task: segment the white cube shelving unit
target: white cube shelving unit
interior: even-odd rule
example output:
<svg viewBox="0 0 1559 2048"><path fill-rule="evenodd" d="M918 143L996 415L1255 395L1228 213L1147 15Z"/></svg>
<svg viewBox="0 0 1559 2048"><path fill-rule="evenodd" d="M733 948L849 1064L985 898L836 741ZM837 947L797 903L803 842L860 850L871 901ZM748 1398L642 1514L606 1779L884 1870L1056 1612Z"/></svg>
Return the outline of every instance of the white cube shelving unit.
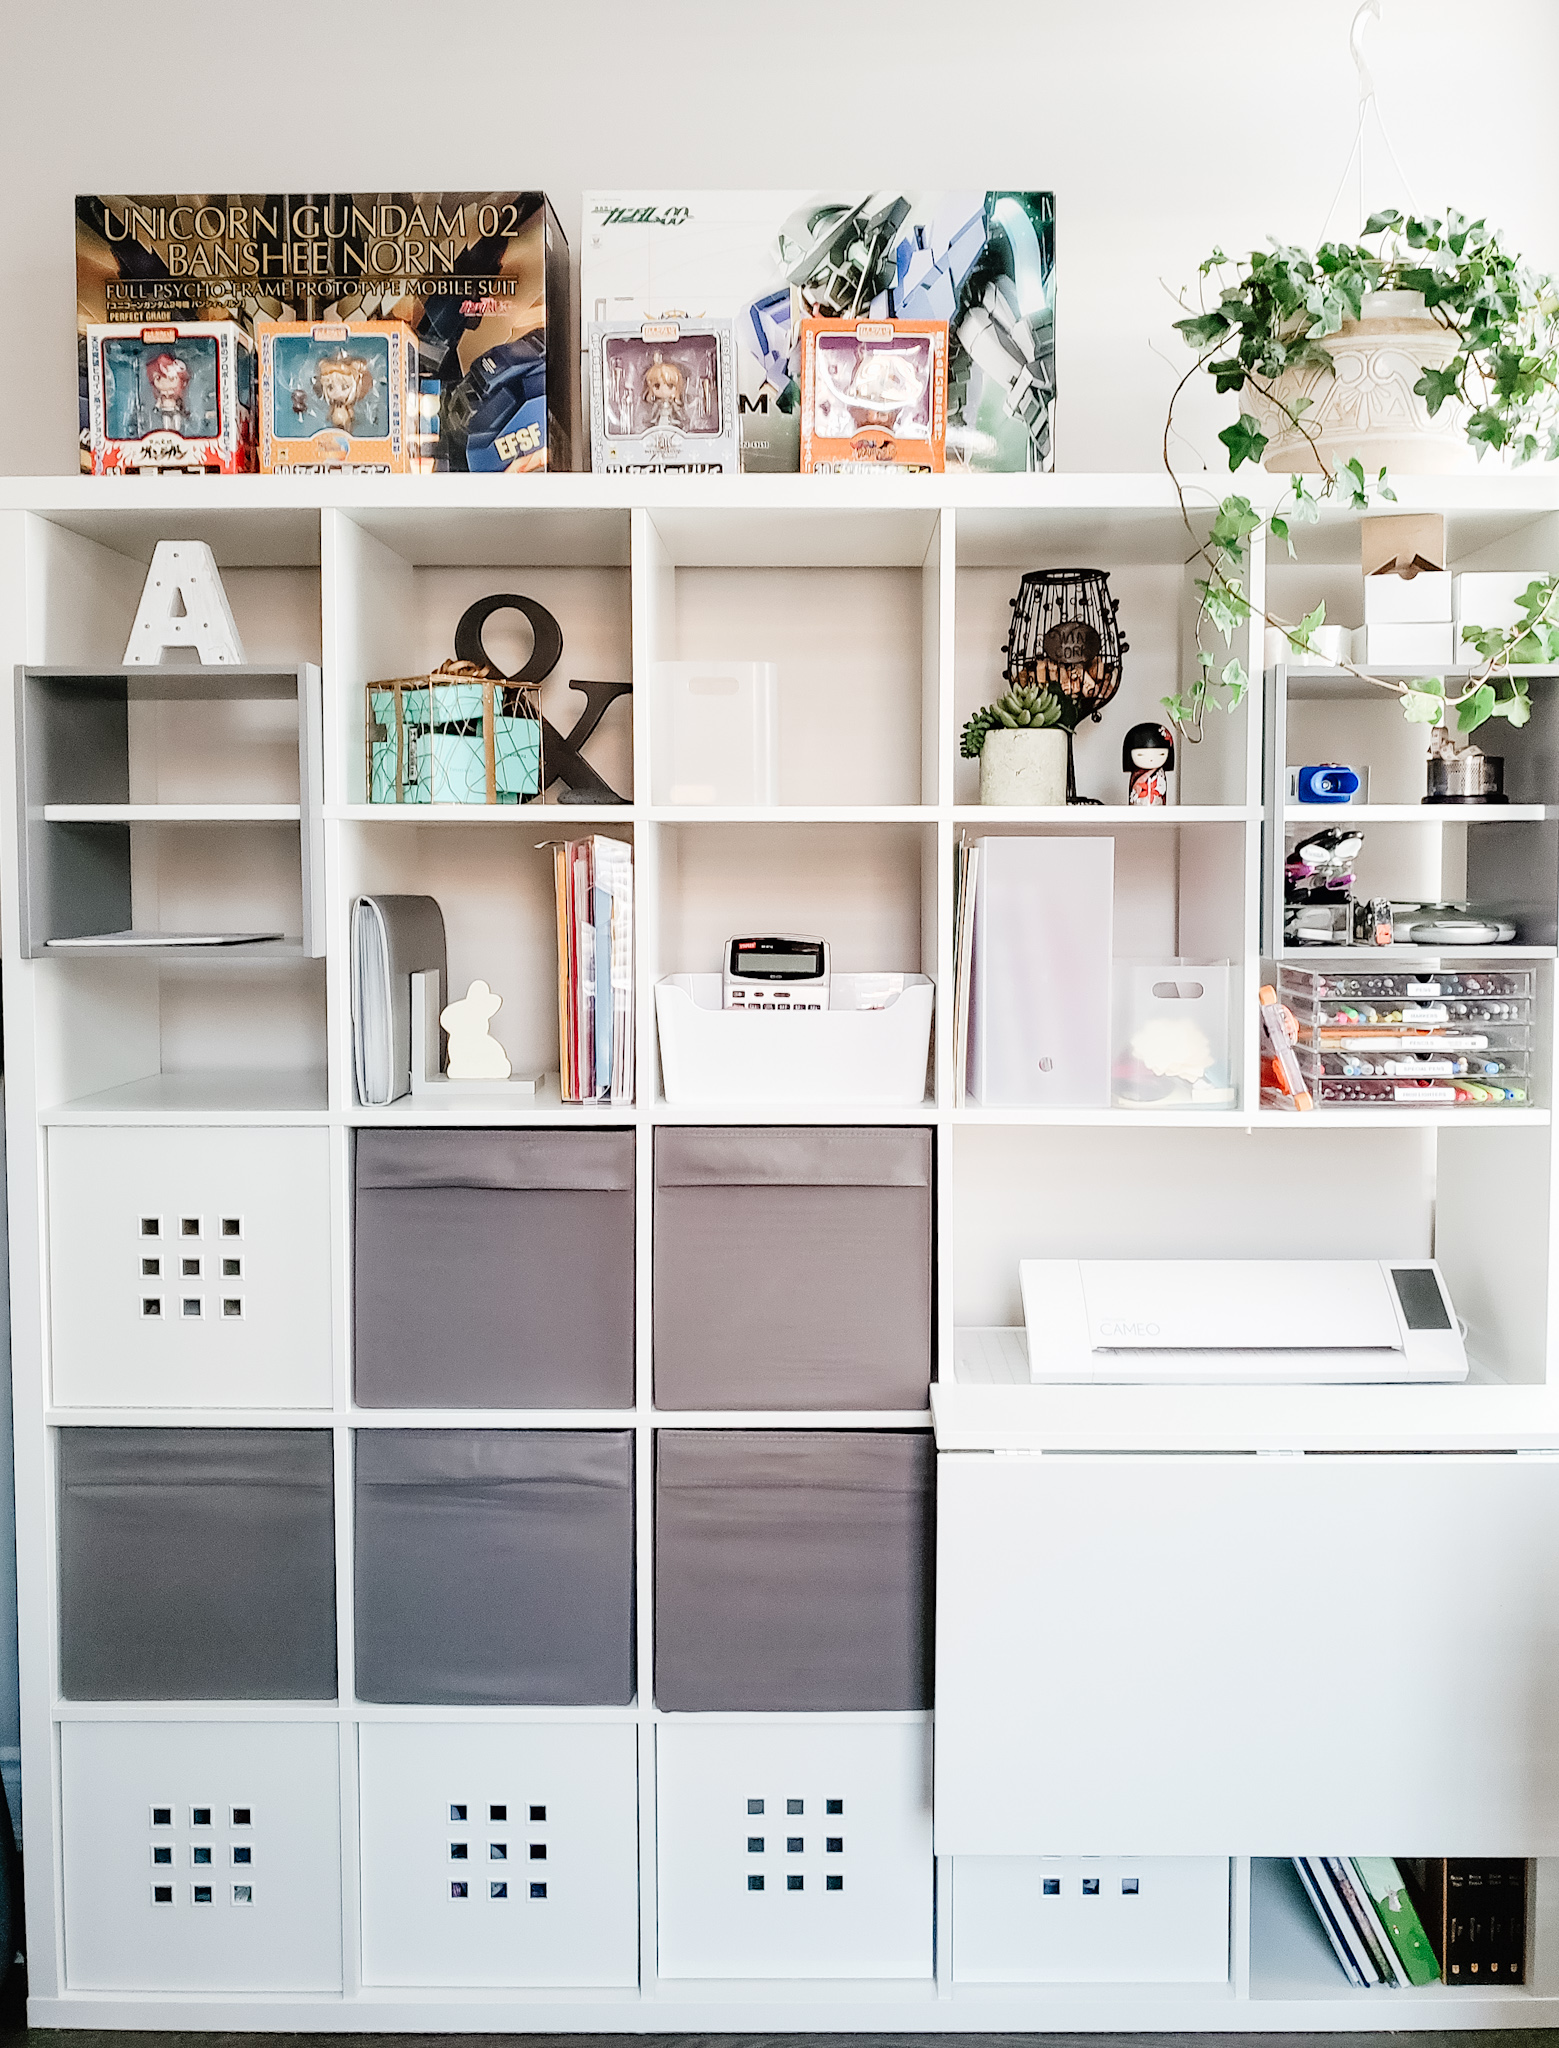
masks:
<svg viewBox="0 0 1559 2048"><path fill-rule="evenodd" d="M1559 2023L1559 1716L1547 1664L1559 1531L1559 1351L1555 1338L1552 1006L1559 865L1554 681L1537 677L1532 732L1510 743L1510 812L1448 819L1417 807L1417 738L1335 678L1278 674L1181 756L1175 807L1126 809L1119 741L1187 674L1194 569L1173 491L1156 475L973 479L274 478L0 483L0 663L92 673L116 668L156 541L212 544L253 665L321 672L321 786L305 790L279 699L246 732L242 789L228 778L233 731L167 711L132 723L131 874L136 923L174 931L218 907L291 931L305 810L324 953L20 957L16 799L0 831L31 2020L47 2026L632 2032L1477 2027ZM937 1317L932 1407L899 1413L657 1413L652 1378L652 1136L661 1123L922 1123L936 1133ZM937 1714L663 1715L652 1696L656 1428L931 1428L944 1468ZM360 1128L495 1122L636 1133L636 1400L624 1411L358 1410L351 1395L351 1149ZM625 1429L637 1433L637 1702L613 1709L379 1707L354 1694L352 1446L359 1430L463 1426ZM135 1423L329 1428L335 1445L338 1703L76 1703L59 1688L53 1432ZM1383 888L1518 895L1542 1010L1530 1100L1521 1109L1277 1112L1260 1107L1254 999L1287 814L1272 769L1307 755L1372 761L1368 859ZM1230 962L1234 1104L1181 1111L955 1108L949 1020L956 843L984 832L1112 837L1117 956ZM1436 1254L1468 1325L1474 1377L1459 1388L1033 1389L1002 1344L964 1338L1018 1324L1017 1259L1048 1255ZM934 1059L919 1105L667 1105L660 1083L652 990L661 975L710 970L730 933L766 925L827 935L839 971L913 970L935 983ZM623 806L379 807L365 801L364 686L443 659L462 610L494 591L520 591L554 611L566 645L543 705L564 732L582 704L570 678L632 680L588 747ZM1317 1940L1281 1858L1317 1848L1536 1856L1528 1983L1496 1992L1356 1993ZM483 975L505 998L496 1029L515 1066L549 1075L534 1102L362 1108L353 1099L347 960L349 903L361 890L432 892L444 907L453 986ZM1130 646L1122 692L1076 748L1086 810L981 810L958 731L998 691L1009 600L1024 569L1107 568ZM632 839L637 867L638 1103L586 1109L559 1101L550 839L600 829ZM218 1386L204 1350L110 1356L135 1206L150 1215L244 1217L246 1287L261 1289L276 1343ZM779 666L778 805L716 809L653 802L654 664L741 658ZM1409 1838L1347 1840L1339 1788L1369 1789L1371 1732L1329 1628L1340 1599L1362 1656L1375 1600L1413 1651L1418 1778L1366 1812ZM1531 475L1399 486L1403 508L1445 510L1455 566L1559 570L1559 482ZM267 1832L250 1902L153 1907L151 1808L227 1805ZM1032 1877L1085 1867L1149 1880L1152 1926L1123 1963L1112 1930L1081 1922L1070 1979L1025 1901ZM1254 591L1361 614L1356 519L1328 512L1289 565L1252 556ZM451 1843L491 1844L531 1804L547 1808L547 1900L525 1898L451 1895ZM1294 1667L1324 1674L1327 1698L1260 1739L1274 1625L1250 1626L1256 1598L1295 1617ZM748 1798L807 1805L798 1894L783 1849L749 1893ZM1389 1563L1414 1532L1371 1522L1383 1502L1435 1517L1426 1582ZM1333 1787L1336 1841L1293 1840L1295 1786ZM1210 1839L1194 1838L1186 1787L1230 1749ZM829 1798L845 1800L843 1887L830 1893ZM1055 1653L1040 1671L1020 1603L1039 1599ZM1459 1576L1446 1577L1462 1512L1479 1518ZM495 619L487 645L511 669L526 651Z"/></svg>

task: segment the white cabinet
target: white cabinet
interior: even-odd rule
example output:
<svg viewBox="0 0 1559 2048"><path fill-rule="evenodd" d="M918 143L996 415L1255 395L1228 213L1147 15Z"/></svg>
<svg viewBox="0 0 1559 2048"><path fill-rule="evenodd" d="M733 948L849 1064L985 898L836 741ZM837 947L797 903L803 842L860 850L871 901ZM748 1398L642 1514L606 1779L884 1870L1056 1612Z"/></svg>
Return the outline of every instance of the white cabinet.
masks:
<svg viewBox="0 0 1559 2048"><path fill-rule="evenodd" d="M936 1833L938 1855L1285 1854L1322 1847L1396 1854L1542 1855L1559 1848L1559 1460L1521 1456L1048 1456L948 1453L939 1458Z"/></svg>
<svg viewBox="0 0 1559 2048"><path fill-rule="evenodd" d="M956 1983L1226 1983L1229 1975L1231 1864L1223 1857L981 1857L953 1857L952 1975Z"/></svg>
<svg viewBox="0 0 1559 2048"><path fill-rule="evenodd" d="M328 1135L323 1128L178 1127L56 1127L49 1132L49 1246L54 1400L61 1407L229 1409L328 1407L331 1399L331 1300Z"/></svg>

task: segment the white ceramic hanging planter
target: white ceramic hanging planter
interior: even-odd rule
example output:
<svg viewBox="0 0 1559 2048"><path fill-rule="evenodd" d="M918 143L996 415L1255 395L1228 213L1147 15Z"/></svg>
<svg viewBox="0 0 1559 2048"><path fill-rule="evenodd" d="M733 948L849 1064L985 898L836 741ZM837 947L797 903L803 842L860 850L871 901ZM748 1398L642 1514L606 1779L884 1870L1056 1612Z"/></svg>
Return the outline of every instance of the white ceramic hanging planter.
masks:
<svg viewBox="0 0 1559 2048"><path fill-rule="evenodd" d="M1458 350L1458 337L1435 319L1417 292L1395 291L1365 296L1360 321L1345 321L1339 332L1319 339L1332 360L1335 374L1316 364L1285 372L1273 385L1277 397L1293 412L1302 398L1310 403L1300 414L1303 431L1274 403L1248 385L1241 397L1270 439L1263 467L1281 473L1317 473L1323 466L1308 436L1315 439L1331 471L1356 456L1371 479L1383 466L1395 474L1445 474L1475 470L1478 454L1465 437L1466 407L1452 399L1432 417L1414 388L1426 368L1444 369Z"/></svg>
<svg viewBox="0 0 1559 2048"><path fill-rule="evenodd" d="M987 732L980 754L979 802L984 805L1062 806L1066 803L1067 757L1067 734L1059 727L1032 729L995 728Z"/></svg>

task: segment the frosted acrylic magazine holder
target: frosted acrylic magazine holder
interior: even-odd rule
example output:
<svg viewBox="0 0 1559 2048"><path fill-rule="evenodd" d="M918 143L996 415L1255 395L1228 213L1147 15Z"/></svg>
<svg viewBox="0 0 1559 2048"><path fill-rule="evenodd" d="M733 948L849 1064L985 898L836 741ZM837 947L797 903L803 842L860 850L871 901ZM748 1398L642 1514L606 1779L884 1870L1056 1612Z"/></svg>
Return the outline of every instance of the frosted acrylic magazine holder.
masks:
<svg viewBox="0 0 1559 2048"><path fill-rule="evenodd" d="M767 806L779 803L777 664L767 662L672 661L655 664L652 683L653 799L657 804Z"/></svg>

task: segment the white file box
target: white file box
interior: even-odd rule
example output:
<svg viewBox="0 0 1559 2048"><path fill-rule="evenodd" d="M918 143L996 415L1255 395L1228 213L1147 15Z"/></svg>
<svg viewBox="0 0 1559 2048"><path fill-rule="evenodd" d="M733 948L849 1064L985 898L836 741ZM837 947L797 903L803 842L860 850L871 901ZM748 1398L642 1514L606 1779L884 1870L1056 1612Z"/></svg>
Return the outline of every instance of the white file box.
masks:
<svg viewBox="0 0 1559 2048"><path fill-rule="evenodd" d="M829 1010L794 1014L723 1010L720 974L675 974L658 982L655 993L665 1099L668 1103L783 1102L919 1105L924 1099L935 986L925 975L905 974L903 990L879 1009L856 1009L857 983L876 978L834 973Z"/></svg>

